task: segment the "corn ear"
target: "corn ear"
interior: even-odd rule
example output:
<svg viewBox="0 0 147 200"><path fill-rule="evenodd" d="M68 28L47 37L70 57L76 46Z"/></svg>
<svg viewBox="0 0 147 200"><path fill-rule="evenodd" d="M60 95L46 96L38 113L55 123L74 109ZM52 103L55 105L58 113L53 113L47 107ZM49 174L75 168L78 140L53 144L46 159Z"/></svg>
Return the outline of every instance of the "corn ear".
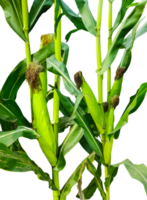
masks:
<svg viewBox="0 0 147 200"><path fill-rule="evenodd" d="M99 106L95 96L93 92L90 87L86 81L83 77L81 72L77 72L79 73L75 74L75 81L77 85L77 87L81 87L85 100L91 115L95 123L98 130L101 134L104 134L103 124L103 120L101 116L101 110Z"/></svg>

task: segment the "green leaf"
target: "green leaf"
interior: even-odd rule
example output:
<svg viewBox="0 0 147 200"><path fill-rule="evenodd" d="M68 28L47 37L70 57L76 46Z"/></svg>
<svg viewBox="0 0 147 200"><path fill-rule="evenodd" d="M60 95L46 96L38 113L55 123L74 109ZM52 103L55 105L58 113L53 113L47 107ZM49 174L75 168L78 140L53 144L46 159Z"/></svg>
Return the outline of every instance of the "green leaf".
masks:
<svg viewBox="0 0 147 200"><path fill-rule="evenodd" d="M37 175L40 180L49 182L49 187L53 190L57 190L54 185L48 174L42 171L42 169L37 166L28 156L24 151L17 151L13 152L9 150L7 146L1 143L0 144L0 158L1 162L0 163L0 167L1 169L13 172L27 172L32 171Z"/></svg>
<svg viewBox="0 0 147 200"><path fill-rule="evenodd" d="M126 160L120 163L113 165L112 166L116 168L117 168L121 165L123 164L129 173L132 178L137 180L143 184L147 195L147 168L144 164L138 165L133 164L130 160L126 159Z"/></svg>
<svg viewBox="0 0 147 200"><path fill-rule="evenodd" d="M10 122L17 122L21 125L25 126L30 127L30 123L27 120L23 115L19 107L15 101L11 100L6 100L0 99L0 119Z"/></svg>
<svg viewBox="0 0 147 200"><path fill-rule="evenodd" d="M104 182L105 185L106 190L107 189L113 181L113 180L117 174L118 170L118 168L117 167L109 166L109 170L108 175L109 173L108 177L105 178L105 184Z"/></svg>
<svg viewBox="0 0 147 200"><path fill-rule="evenodd" d="M96 22L91 12L89 7L88 2L87 0L75 0L76 3L79 11L81 15L81 17L86 28L91 34L95 36L97 35L96 26Z"/></svg>
<svg viewBox="0 0 147 200"><path fill-rule="evenodd" d="M78 108L74 115L74 120L79 126L84 128L84 135L87 141L90 146L97 154L102 156L103 152L102 154L102 145L94 136L91 130L89 122L87 116L86 118L86 113L83 111L81 107L78 107ZM72 114L74 109L74 105L72 101L71 102L70 98L63 95L62 95L60 91L56 89L57 92L61 102L64 107L71 116Z"/></svg>
<svg viewBox="0 0 147 200"><path fill-rule="evenodd" d="M5 16L6 20L9 25L17 34L18 35L25 41L27 41L27 40L24 34L23 28L22 11L22 5L20 0L8 0L10 1L1 0L0 3L0 5L4 11Z"/></svg>
<svg viewBox="0 0 147 200"><path fill-rule="evenodd" d="M66 34L65 38L66 42L68 42L72 34L80 30L81 29L76 29L72 30L68 33Z"/></svg>
<svg viewBox="0 0 147 200"><path fill-rule="evenodd" d="M121 128L128 123L128 119L129 115L133 113L139 108L143 101L145 97L147 90L147 83L143 83L138 90L137 93L130 98L130 102L128 104L124 112L116 126L113 131L113 132L109 134L110 138L116 131L116 138L118 138L120 131Z"/></svg>
<svg viewBox="0 0 147 200"><path fill-rule="evenodd" d="M82 162L74 172L65 184L62 189L60 195L60 200L66 200L67 195L71 192L72 187L80 180L85 169L87 162L88 158L90 161L91 162L93 162L95 157L95 153L92 153L92 154L87 157L87 158L82 161Z"/></svg>
<svg viewBox="0 0 147 200"><path fill-rule="evenodd" d="M20 87L24 81L25 79L25 75L27 67L26 60L27 59L24 59L18 64L10 74L7 79L2 88L1 93L2 98L6 99L10 99L15 100L17 95L17 93ZM46 58L47 58L54 54L55 52L54 46L54 42L52 42L37 52L32 55L32 60L37 62L43 65L46 63ZM66 51L67 52L68 47L66 44L62 43L62 50ZM66 57L65 55L65 59L67 59ZM66 54L67 56L67 53Z"/></svg>
<svg viewBox="0 0 147 200"><path fill-rule="evenodd" d="M59 156L57 163L57 164L54 169L54 170L59 171L63 170L64 166L65 168L66 162L64 156L78 143L84 134L83 128L80 127L75 123L70 130L66 137L61 145L60 149Z"/></svg>
<svg viewBox="0 0 147 200"><path fill-rule="evenodd" d="M94 177L91 182L89 184L83 191L83 192L85 199L91 199L91 198L94 194L96 191L97 187L96 182ZM79 198L79 195L75 196Z"/></svg>
<svg viewBox="0 0 147 200"><path fill-rule="evenodd" d="M136 39L137 30L139 25L142 21L141 19L134 27L132 31L131 37L127 37L125 43L125 50L120 64L119 67L125 67L126 69L127 70L131 62L131 51L133 47L135 39Z"/></svg>
<svg viewBox="0 0 147 200"><path fill-rule="evenodd" d="M54 2L54 0L41 0L43 1L38 0L34 0L34 1L31 8L29 15L29 19L30 25L29 31L31 31L38 20L43 13L44 13L49 9L50 9Z"/></svg>
<svg viewBox="0 0 147 200"><path fill-rule="evenodd" d="M73 113L74 114L78 108L84 96L82 92L81 92L77 95L76 99Z"/></svg>
<svg viewBox="0 0 147 200"><path fill-rule="evenodd" d="M81 29L87 31L87 30L83 22L82 21L81 17L78 16L80 15L78 15L68 7L66 3L62 0L57 0L57 1L62 9L63 12L70 21L79 29Z"/></svg>
<svg viewBox="0 0 147 200"><path fill-rule="evenodd" d="M19 127L15 130L9 131L1 131L0 134L0 143L4 143L6 146L10 146L12 144L20 137L24 137L30 139L35 139L39 138L39 136L36 132L35 130L25 127L21 126L17 126Z"/></svg>
<svg viewBox="0 0 147 200"><path fill-rule="evenodd" d="M53 56L47 59L47 70L55 74L62 76L64 84L65 87L68 92L73 95L77 96L78 94L79 92L80 94L80 90L78 90L76 86L71 80L69 74L65 65L63 62L58 62L60 61L56 60L55 56Z"/></svg>
<svg viewBox="0 0 147 200"><path fill-rule="evenodd" d="M135 1L133 0L129 0L125 1L127 0L122 0L121 8L120 9L117 15L115 22L113 26L112 32L114 32L114 31L120 24L123 20L127 11L129 7L132 3L133 2Z"/></svg>
<svg viewBox="0 0 147 200"><path fill-rule="evenodd" d="M72 126L75 122L73 122L75 121L70 118L72 117L61 117L60 119L59 117L58 130L59 134L60 133L64 132L65 129Z"/></svg>
<svg viewBox="0 0 147 200"><path fill-rule="evenodd" d="M101 173L100 175L98 174L96 169L92 163L88 160L87 161L87 168L90 173L95 177L95 181L98 189L99 190L103 200L106 200L106 195L104 191L102 180L100 179Z"/></svg>
<svg viewBox="0 0 147 200"><path fill-rule="evenodd" d="M116 35L109 50L103 63L102 68L99 75L101 75L110 67L113 62L119 50L123 43L125 37L128 33L136 24L139 20L142 15L143 12L147 2L147 0L143 0L135 7L131 13L126 19L121 26Z"/></svg>

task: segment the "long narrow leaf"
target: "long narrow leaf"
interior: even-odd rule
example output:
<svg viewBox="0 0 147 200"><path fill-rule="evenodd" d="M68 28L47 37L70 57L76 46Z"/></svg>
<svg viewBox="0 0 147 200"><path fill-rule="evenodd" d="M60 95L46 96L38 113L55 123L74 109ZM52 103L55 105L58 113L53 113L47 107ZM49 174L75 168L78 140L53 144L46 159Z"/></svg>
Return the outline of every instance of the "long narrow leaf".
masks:
<svg viewBox="0 0 147 200"><path fill-rule="evenodd" d="M120 24L124 18L127 11L129 7L132 3L133 2L135 1L133 0L129 0L125 1L127 0L122 0L121 8L120 9L115 20L115 22L113 26L112 32L114 32L114 31Z"/></svg>
<svg viewBox="0 0 147 200"><path fill-rule="evenodd" d="M76 124L75 123L67 135L62 144L60 148L59 158L58 159L56 167L55 166L54 170L59 171L60 171L65 167L66 163L64 156L78 143L84 134L83 128L80 127Z"/></svg>
<svg viewBox="0 0 147 200"><path fill-rule="evenodd" d="M119 50L119 49L122 45L125 37L128 33L136 24L139 20L142 15L147 2L147 0L143 0L135 7L131 13L123 23L118 31L118 32L115 37L109 50L103 63L102 68L100 72L100 76L101 75L110 67L113 62Z"/></svg>
<svg viewBox="0 0 147 200"><path fill-rule="evenodd" d="M74 11L70 10L72 9L68 7L70 6L66 6L68 5L62 0L57 0L57 1L62 9L63 12L66 16L78 29L82 29L86 31L86 28L82 21L81 17L78 16L80 15L77 15Z"/></svg>
<svg viewBox="0 0 147 200"><path fill-rule="evenodd" d="M105 194L103 186L102 181L100 178L99 174L98 174L96 169L92 163L88 160L87 161L87 168L90 173L95 177L95 181L98 189L99 190L103 200L106 200L106 194Z"/></svg>
<svg viewBox="0 0 147 200"><path fill-rule="evenodd" d="M85 169L88 158L91 161L89 162L93 162L95 157L95 153L93 153L90 155L83 161L82 162L74 172L68 180L63 187L61 191L60 198L60 200L66 200L67 195L71 192L72 187L80 180Z"/></svg>
<svg viewBox="0 0 147 200"><path fill-rule="evenodd" d="M147 90L147 83L143 83L145 84L142 84L135 95L130 98L130 101L127 106L124 112L119 121L114 129L112 133L109 134L110 138L115 133L116 134L116 138L118 138L120 131L121 128L128 123L128 119L129 115L135 112L141 105L145 97Z"/></svg>
<svg viewBox="0 0 147 200"><path fill-rule="evenodd" d="M84 134L87 141L90 146L93 150L94 151L99 155L102 156L102 145L94 136L91 130L89 122L87 116L86 118L86 113L79 107L75 113L74 116L74 120L79 126L84 128ZM60 99L61 102L69 114L72 115L74 109L74 105L72 101L67 97L61 94L62 93L58 90L56 90Z"/></svg>
<svg viewBox="0 0 147 200"><path fill-rule="evenodd" d="M31 31L38 20L42 14L46 12L47 10L51 8L54 2L54 0L41 0L43 1L38 0L34 0L34 1L31 8L29 15L29 19L30 25L29 31Z"/></svg>
<svg viewBox="0 0 147 200"><path fill-rule="evenodd" d="M76 3L82 19L84 24L86 28L92 35L96 36L97 34L97 32L95 28L96 26L96 22L91 12L88 4L88 0L75 0Z"/></svg>

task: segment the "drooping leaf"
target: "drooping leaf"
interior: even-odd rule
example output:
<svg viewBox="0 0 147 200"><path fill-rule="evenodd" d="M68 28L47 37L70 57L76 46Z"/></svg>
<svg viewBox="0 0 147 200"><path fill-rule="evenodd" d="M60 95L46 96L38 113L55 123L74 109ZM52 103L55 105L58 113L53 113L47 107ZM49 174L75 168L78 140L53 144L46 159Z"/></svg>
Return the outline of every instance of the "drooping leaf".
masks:
<svg viewBox="0 0 147 200"><path fill-rule="evenodd" d="M86 113L83 111L81 107L79 107L75 113L74 116L74 120L79 126L84 128L84 135L88 143L93 150L94 151L99 155L102 156L102 145L94 136L91 130L89 122L87 116L86 118ZM70 115L72 115L74 109L74 105L72 101L71 102L70 98L63 95L61 93L59 90L56 90L60 99L60 100L62 104Z"/></svg>
<svg viewBox="0 0 147 200"><path fill-rule="evenodd" d="M42 14L46 12L47 10L51 8L54 2L54 0L41 0L43 1L38 0L34 0L33 5L32 3L31 9L29 15L29 20L30 24L29 31L31 31L38 20Z"/></svg>
<svg viewBox="0 0 147 200"><path fill-rule="evenodd" d="M143 12L147 2L147 0L143 0L136 6L135 7L131 13L122 24L117 33L107 54L102 66L102 68L100 72L100 76L101 75L110 67L113 62L119 50L123 43L125 37L128 33L136 24L139 20L142 15Z"/></svg>
<svg viewBox="0 0 147 200"><path fill-rule="evenodd" d="M130 101L127 106L119 121L114 129L112 133L109 134L110 137L115 134L116 134L115 138L118 138L120 131L121 128L128 123L128 119L129 115L135 112L141 105L145 97L147 90L147 83L145 83L141 85L136 94L131 97L130 100Z"/></svg>
<svg viewBox="0 0 147 200"><path fill-rule="evenodd" d="M104 182L105 185L106 190L107 189L113 181L113 180L117 174L118 170L118 168L117 167L109 166L109 170L108 175L109 173L108 177L105 178L105 184Z"/></svg>
<svg viewBox="0 0 147 200"><path fill-rule="evenodd" d="M5 17L7 22L12 29L25 41L27 41L27 40L24 33L23 28L22 10L22 5L20 0L8 0L10 1L1 0L0 3L0 5L4 11Z"/></svg>
<svg viewBox="0 0 147 200"><path fill-rule="evenodd" d="M132 178L137 180L143 184L147 195L147 168L144 164L138 165L133 164L130 160L127 159L125 160L124 161L114 165L111 165L115 168L117 168L121 165L124 165L128 172Z"/></svg>
<svg viewBox="0 0 147 200"><path fill-rule="evenodd" d="M39 167L31 160L30 159L27 154L23 151L17 151L13 152L9 150L7 146L4 144L0 143L0 158L1 162L0 163L0 167L1 169L13 172L27 172L32 171L37 175L40 180L49 182L49 187L53 190L57 190L52 181L47 173L43 172L43 170Z"/></svg>
<svg viewBox="0 0 147 200"><path fill-rule="evenodd" d="M94 165L88 160L87 161L87 168L90 173L95 177L95 181L98 189L99 190L103 200L106 200L106 195L104 190L102 181L100 177L101 175L98 174L96 169Z"/></svg>
<svg viewBox="0 0 147 200"><path fill-rule="evenodd" d="M64 166L65 168L66 162L64 156L79 142L81 138L84 134L83 128L80 127L75 123L70 130L66 137L61 145L60 149L59 156L57 163L57 164L54 169L54 170L59 171L63 170Z"/></svg>
<svg viewBox="0 0 147 200"><path fill-rule="evenodd" d="M27 120L23 115L19 107L15 101L13 100L3 100L1 97L0 102L0 119L4 120L5 121L11 122L15 123L14 122L18 123L23 126L30 127L30 123Z"/></svg>
<svg viewBox="0 0 147 200"><path fill-rule="evenodd" d="M6 145L8 147L12 144L20 137L24 137L30 139L35 139L39 138L39 136L36 132L35 130L25 127L21 126L17 126L19 127L15 130L7 131L1 131L0 134L0 143L2 143Z"/></svg>
<svg viewBox="0 0 147 200"><path fill-rule="evenodd" d="M78 15L73 11L72 11L71 7L70 9L68 5L67 7L67 4L62 0L57 0L57 1L62 9L63 12L70 21L79 29L81 29L87 31L85 26L83 22L82 21L81 17L78 16L80 15Z"/></svg>
<svg viewBox="0 0 147 200"><path fill-rule="evenodd" d="M96 182L94 177L91 182L89 184L83 191L85 199L91 199L91 198L94 194L96 191L97 187ZM75 196L79 198L79 195Z"/></svg>
<svg viewBox="0 0 147 200"><path fill-rule="evenodd" d="M60 195L60 200L66 200L67 195L71 192L72 187L80 180L85 169L87 162L88 158L90 161L91 162L93 162L95 157L95 153L93 153L90 155L83 161L82 162L74 172L65 184L62 189Z"/></svg>
<svg viewBox="0 0 147 200"><path fill-rule="evenodd" d="M76 3L81 16L83 22L86 28L92 35L96 36L97 34L97 32L95 28L96 26L96 22L91 12L89 7L88 2L87 0L75 0Z"/></svg>
<svg viewBox="0 0 147 200"><path fill-rule="evenodd" d="M59 134L60 133L64 132L65 129L72 126L75 122L73 122L75 121L70 118L72 117L61 117L60 119L59 117L58 130Z"/></svg>
<svg viewBox="0 0 147 200"><path fill-rule="evenodd" d="M65 38L66 42L68 42L72 34L80 30L81 29L75 29L71 31L66 34Z"/></svg>

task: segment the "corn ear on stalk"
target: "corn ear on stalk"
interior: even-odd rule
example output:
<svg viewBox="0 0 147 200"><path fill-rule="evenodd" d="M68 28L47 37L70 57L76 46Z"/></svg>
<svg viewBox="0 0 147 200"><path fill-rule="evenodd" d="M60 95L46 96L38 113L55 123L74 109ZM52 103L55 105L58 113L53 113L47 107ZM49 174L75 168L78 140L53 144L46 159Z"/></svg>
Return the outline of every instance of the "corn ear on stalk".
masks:
<svg viewBox="0 0 147 200"><path fill-rule="evenodd" d="M27 70L26 74L26 78L31 88L32 94L32 105L34 114L35 126L36 130L40 136L40 138L38 139L40 146L42 150L46 156L51 165L54 166L56 165L57 159L55 155L56 150L55 143L55 138L52 125L50 119L46 103L44 92L42 88L41 83L39 76L40 73L43 69L43 67L34 63L30 63Z"/></svg>
<svg viewBox="0 0 147 200"><path fill-rule="evenodd" d="M101 134L104 134L105 131L103 127L103 119L101 117L101 110L99 106L95 96L93 92L88 84L82 75L82 72L77 72L74 77L76 84L78 89L80 89L80 87L81 87L84 97L90 113L95 123L98 130Z"/></svg>

